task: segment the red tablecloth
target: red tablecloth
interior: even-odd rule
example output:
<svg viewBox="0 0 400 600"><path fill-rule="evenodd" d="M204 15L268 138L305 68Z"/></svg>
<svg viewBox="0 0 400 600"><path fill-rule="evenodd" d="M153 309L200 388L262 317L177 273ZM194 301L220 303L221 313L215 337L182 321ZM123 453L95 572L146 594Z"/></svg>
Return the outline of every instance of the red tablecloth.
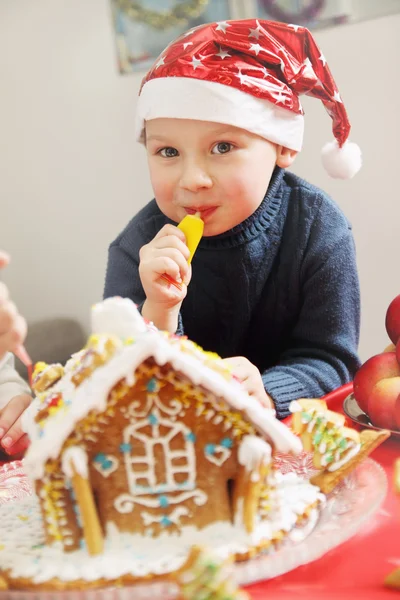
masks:
<svg viewBox="0 0 400 600"><path fill-rule="evenodd" d="M392 483L394 461L400 454L400 438L388 440L373 453L372 458L383 466L389 479L389 490L385 501L357 535L328 553L318 560L298 568L286 574L269 581L257 583L246 588L253 600L286 600L290 599L319 600L358 598L369 600L383 600L398 597L398 593L383 586L384 577L400 564L400 498L395 496ZM13 489L16 497L24 491L18 487L19 465L15 463L7 466L13 471ZM334 410L341 410L344 393L338 393L330 399L329 406Z"/></svg>
<svg viewBox="0 0 400 600"><path fill-rule="evenodd" d="M400 457L400 438L387 440L370 456L385 469L389 482L389 489L385 500L381 507L362 528L358 534L346 542L326 554L318 560L298 568L272 580L251 585L246 588L253 600L265 600L270 598L274 600L302 599L308 600L362 598L368 600L392 600L399 596L399 592L385 588L383 582L386 575L400 565L400 497L395 496L393 488L393 468L395 459ZM329 407L340 412L345 394L339 393L328 400Z"/></svg>

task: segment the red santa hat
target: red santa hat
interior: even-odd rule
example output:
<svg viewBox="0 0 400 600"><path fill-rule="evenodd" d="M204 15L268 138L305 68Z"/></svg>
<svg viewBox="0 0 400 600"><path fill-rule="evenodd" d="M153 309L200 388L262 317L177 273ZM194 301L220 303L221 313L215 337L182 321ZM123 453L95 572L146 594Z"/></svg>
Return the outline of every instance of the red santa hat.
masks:
<svg viewBox="0 0 400 600"><path fill-rule="evenodd" d="M157 118L176 118L202 120L227 124L247 130L275 143L297 151L301 151L304 126L304 113L298 96L305 94L321 100L331 118L334 140L322 148L322 160L325 168L332 177L347 179L352 177L361 168L361 151L357 145L349 142L350 123L342 100L326 61L311 34L306 28L271 21L250 19L238 21L225 21L198 26L181 36L163 51L142 81L137 110L137 138L143 142L145 121Z"/></svg>

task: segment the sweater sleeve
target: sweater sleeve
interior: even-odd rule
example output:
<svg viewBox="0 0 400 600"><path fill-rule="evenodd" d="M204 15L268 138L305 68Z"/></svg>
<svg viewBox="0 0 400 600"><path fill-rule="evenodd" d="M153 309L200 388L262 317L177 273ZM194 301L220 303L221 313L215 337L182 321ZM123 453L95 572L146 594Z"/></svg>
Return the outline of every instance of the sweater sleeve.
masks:
<svg viewBox="0 0 400 600"><path fill-rule="evenodd" d="M13 397L23 394L31 394L29 386L18 374L14 367L14 356L9 352L0 363L0 410L4 408Z"/></svg>
<svg viewBox="0 0 400 600"><path fill-rule="evenodd" d="M289 414L289 405L292 400L302 397L320 397L329 392L352 380L359 363L357 352L359 337L360 307L359 286L353 237L349 228L346 233L339 239L327 258L303 278L301 310L291 335L291 342L282 354L278 365L266 370L262 375L265 388L274 400L279 418L283 418Z"/></svg>

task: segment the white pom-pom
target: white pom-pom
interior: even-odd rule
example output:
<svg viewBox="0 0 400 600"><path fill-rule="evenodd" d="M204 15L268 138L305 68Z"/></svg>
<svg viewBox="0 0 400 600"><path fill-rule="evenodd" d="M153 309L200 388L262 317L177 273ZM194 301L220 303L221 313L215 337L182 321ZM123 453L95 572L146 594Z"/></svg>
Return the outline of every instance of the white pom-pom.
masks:
<svg viewBox="0 0 400 600"><path fill-rule="evenodd" d="M322 148L322 162L325 169L332 178L350 179L360 170L362 163L362 159L361 150L357 144L346 141L340 149L338 143L335 139L333 142L329 142Z"/></svg>

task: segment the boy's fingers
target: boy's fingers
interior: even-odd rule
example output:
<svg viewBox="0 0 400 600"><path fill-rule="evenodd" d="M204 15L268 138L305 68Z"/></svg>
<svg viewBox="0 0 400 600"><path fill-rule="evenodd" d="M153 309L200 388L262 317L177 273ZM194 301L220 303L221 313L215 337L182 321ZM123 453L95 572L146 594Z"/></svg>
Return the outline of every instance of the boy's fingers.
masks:
<svg viewBox="0 0 400 600"><path fill-rule="evenodd" d="M0 417L0 443L5 448L9 448L21 437L23 433L20 420L19 418L26 408L30 405L32 398L26 394L14 396L1 412Z"/></svg>
<svg viewBox="0 0 400 600"><path fill-rule="evenodd" d="M172 235L179 237L184 243L186 239L186 238L185 234L179 229L175 226L170 224L168 224L162 227L162 228L156 235L153 239L159 239L159 238L167 236Z"/></svg>
<svg viewBox="0 0 400 600"><path fill-rule="evenodd" d="M175 235L169 235L158 239L154 246L158 249L174 248L180 251L180 253L184 256L186 260L190 257L190 253L189 249L185 243Z"/></svg>

